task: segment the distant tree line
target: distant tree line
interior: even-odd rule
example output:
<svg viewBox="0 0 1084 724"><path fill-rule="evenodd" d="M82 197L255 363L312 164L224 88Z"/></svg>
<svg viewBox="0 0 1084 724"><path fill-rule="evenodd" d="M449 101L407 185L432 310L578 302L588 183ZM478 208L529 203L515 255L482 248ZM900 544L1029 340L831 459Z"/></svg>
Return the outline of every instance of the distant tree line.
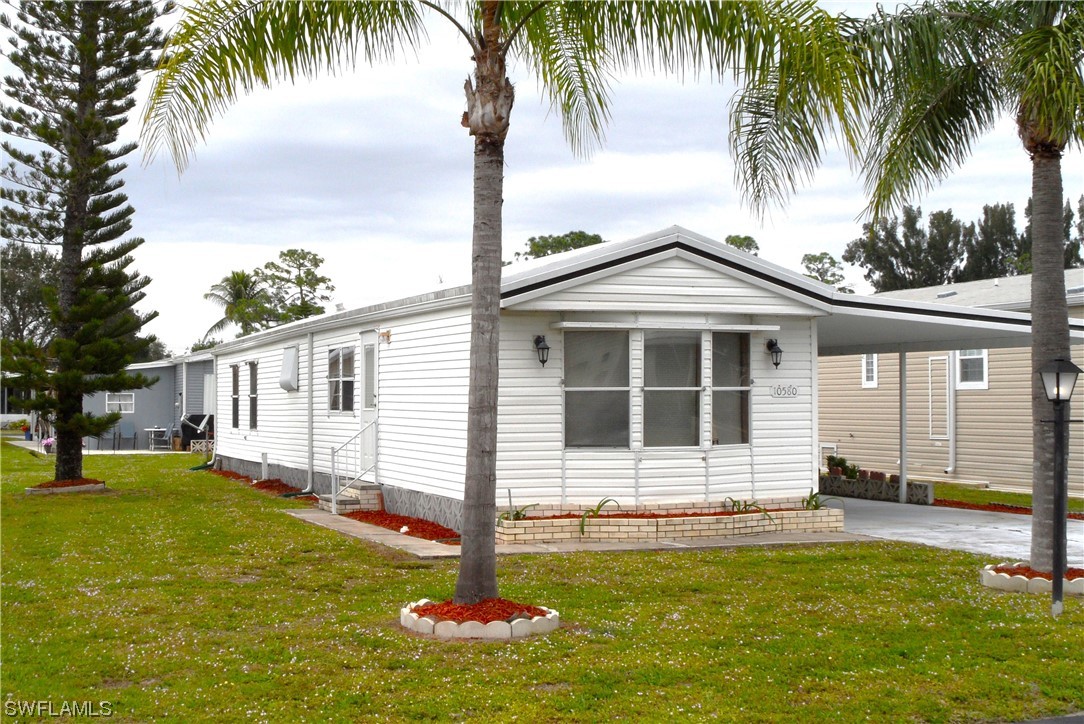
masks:
<svg viewBox="0 0 1084 724"><path fill-rule="evenodd" d="M1026 224L1022 232L1017 230L1013 204L996 204L984 206L982 218L966 224L949 209L932 212L923 226L922 208L904 205L902 218L894 216L863 225L863 236L848 243L842 260L865 269L864 277L879 292L963 282L1031 273L1031 201L1025 209ZM1071 203L1066 199L1063 215L1065 269L1084 266L1081 252L1084 239L1084 196L1080 196L1075 215Z"/></svg>

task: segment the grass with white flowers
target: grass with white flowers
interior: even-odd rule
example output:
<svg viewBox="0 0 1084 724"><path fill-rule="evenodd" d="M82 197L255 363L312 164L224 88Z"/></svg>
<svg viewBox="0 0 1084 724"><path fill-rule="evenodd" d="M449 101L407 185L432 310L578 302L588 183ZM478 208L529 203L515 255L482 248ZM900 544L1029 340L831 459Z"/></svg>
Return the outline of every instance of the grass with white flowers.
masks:
<svg viewBox="0 0 1084 724"><path fill-rule="evenodd" d="M27 497L23 488L52 478L52 461L4 445L0 489L2 699L6 701L107 701L118 721L268 720L273 721L371 720L590 721L605 719L696 721L711 718L771 721L1016 720L1084 711L1084 601L1070 598L1060 619L1050 618L1048 596L1000 593L978 585L979 568L993 559L894 542L706 551L596 553L503 557L498 562L502 596L559 610L564 627L546 637L506 643L442 642L407 634L397 626L398 608L408 601L451 597L456 561L426 562L294 520L282 510L303 504L275 498L206 472L191 472L199 456L90 456L85 475L107 481L112 493Z"/></svg>

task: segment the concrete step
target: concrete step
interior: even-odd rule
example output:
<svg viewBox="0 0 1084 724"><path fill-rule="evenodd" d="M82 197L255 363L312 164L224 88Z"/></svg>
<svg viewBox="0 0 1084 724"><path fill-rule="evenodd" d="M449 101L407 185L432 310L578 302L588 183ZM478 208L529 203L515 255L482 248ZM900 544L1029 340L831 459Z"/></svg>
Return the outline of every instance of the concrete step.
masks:
<svg viewBox="0 0 1084 724"><path fill-rule="evenodd" d="M338 499L338 513L357 511L362 509L362 504L360 500L356 498L340 495ZM332 509L331 494L318 495L317 507L322 510L330 512Z"/></svg>

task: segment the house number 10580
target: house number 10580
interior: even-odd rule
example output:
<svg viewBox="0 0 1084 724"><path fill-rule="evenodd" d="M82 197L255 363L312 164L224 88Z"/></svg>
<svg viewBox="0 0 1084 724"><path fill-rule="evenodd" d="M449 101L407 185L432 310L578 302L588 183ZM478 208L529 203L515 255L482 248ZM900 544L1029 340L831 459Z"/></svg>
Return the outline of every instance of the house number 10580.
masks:
<svg viewBox="0 0 1084 724"><path fill-rule="evenodd" d="M770 393L773 398L796 398L798 395L798 387L795 385L775 385L770 387Z"/></svg>

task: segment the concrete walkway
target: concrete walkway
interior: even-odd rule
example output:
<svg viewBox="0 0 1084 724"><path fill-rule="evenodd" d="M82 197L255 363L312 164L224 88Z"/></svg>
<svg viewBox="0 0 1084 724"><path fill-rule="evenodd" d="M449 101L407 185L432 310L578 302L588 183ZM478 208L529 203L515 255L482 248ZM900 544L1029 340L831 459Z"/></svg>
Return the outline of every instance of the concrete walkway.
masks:
<svg viewBox="0 0 1084 724"><path fill-rule="evenodd" d="M1031 516L1025 515L895 503L844 498L844 530L850 533L884 539L904 541L992 556L1003 562L1025 561L1030 560ZM1084 565L1084 521L1068 520L1067 550L1069 565L1077 567ZM832 501L832 507L839 505Z"/></svg>
<svg viewBox="0 0 1084 724"><path fill-rule="evenodd" d="M578 542L534 544L496 545L497 555L560 553L584 551L679 550L765 546L851 542L869 540L867 536L845 533L781 533L713 538L685 539L677 541L627 542L620 543L600 542ZM455 558L459 556L459 547L432 542L315 509L291 509L284 512L298 519L336 531L345 535L373 542L403 551L422 559Z"/></svg>

